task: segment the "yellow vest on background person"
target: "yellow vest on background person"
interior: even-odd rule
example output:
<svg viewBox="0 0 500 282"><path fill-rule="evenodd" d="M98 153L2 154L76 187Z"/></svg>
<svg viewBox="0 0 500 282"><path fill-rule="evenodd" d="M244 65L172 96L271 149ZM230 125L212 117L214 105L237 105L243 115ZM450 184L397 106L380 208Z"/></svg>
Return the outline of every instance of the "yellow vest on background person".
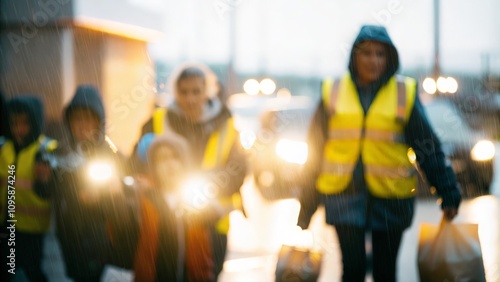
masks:
<svg viewBox="0 0 500 282"><path fill-rule="evenodd" d="M367 186L372 195L382 198L406 198L414 196L416 192L417 180L416 170L407 157L409 146L405 141L404 130L414 105L416 94L416 81L411 78L393 76L377 93L366 115L363 110L356 87L349 73L338 81L324 80L322 92L325 108L329 114L328 129L328 137L324 148L322 169L316 184L317 190L324 194L336 194L345 190L352 180L354 169L361 154Z"/></svg>
<svg viewBox="0 0 500 282"><path fill-rule="evenodd" d="M234 122L233 118L229 118L222 128L212 133L206 145L202 162L202 169L208 170L223 167L227 164L230 151L237 137L237 132L234 126ZM163 108L157 108L153 114L153 131L155 135L160 135L170 129L167 120L167 109ZM224 210L232 210L240 208L242 207L241 196L238 192L229 197L219 197L218 200ZM218 220L216 227L217 231L222 234L227 234L229 230L229 213Z"/></svg>
<svg viewBox="0 0 500 282"><path fill-rule="evenodd" d="M33 191L35 159L36 155L41 149L50 152L56 149L57 145L57 141L48 138L40 135L38 142L34 142L20 151L16 157L14 144L11 140L7 140L0 149L0 177L1 181L0 192L0 221L3 222L7 219L18 220L15 222L16 230L23 232L36 234L48 231L50 224L50 201L41 198ZM13 212L14 217L6 218L8 206L4 206L10 200L6 197L13 195L8 193L8 186L15 186L15 198L10 198L15 201ZM8 167L15 164L15 179L10 176ZM10 185L8 180L15 180L14 185Z"/></svg>

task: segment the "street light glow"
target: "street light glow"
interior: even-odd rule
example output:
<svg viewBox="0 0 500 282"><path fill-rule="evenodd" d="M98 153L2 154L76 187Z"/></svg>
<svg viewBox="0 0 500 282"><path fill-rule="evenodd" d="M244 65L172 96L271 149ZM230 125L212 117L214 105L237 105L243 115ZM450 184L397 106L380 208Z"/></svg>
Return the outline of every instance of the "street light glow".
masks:
<svg viewBox="0 0 500 282"><path fill-rule="evenodd" d="M291 97L291 93L289 89L285 88L282 88L277 91L277 98L290 99Z"/></svg>
<svg viewBox="0 0 500 282"><path fill-rule="evenodd" d="M443 93L447 93L448 91L448 81L447 79L443 77L439 77L437 80L437 88L439 92Z"/></svg>
<svg viewBox="0 0 500 282"><path fill-rule="evenodd" d="M254 79L248 79L244 84L243 88L244 88L245 93L246 93L249 95L256 95L259 93L260 85L258 81Z"/></svg>
<svg viewBox="0 0 500 282"><path fill-rule="evenodd" d="M458 91L458 83L456 79L452 77L438 77L437 82L432 78L428 77L426 78L425 78L422 85L425 92L429 94L434 94L438 91L443 94L447 93L454 94Z"/></svg>
<svg viewBox="0 0 500 282"><path fill-rule="evenodd" d="M494 158L495 154L495 146L492 141L486 140L479 140L475 145L471 151L471 158L476 161L488 161Z"/></svg>
<svg viewBox="0 0 500 282"><path fill-rule="evenodd" d="M435 83L434 79L428 77L424 79L423 84L423 88L426 93L431 94L435 94L437 90L436 81Z"/></svg>
<svg viewBox="0 0 500 282"><path fill-rule="evenodd" d="M268 95L273 94L276 89L276 85L274 81L272 79L266 78L267 79L263 79L260 83L260 90L263 94Z"/></svg>
<svg viewBox="0 0 500 282"><path fill-rule="evenodd" d="M447 77L447 82L448 92L453 94L457 92L458 88L458 82L452 77Z"/></svg>

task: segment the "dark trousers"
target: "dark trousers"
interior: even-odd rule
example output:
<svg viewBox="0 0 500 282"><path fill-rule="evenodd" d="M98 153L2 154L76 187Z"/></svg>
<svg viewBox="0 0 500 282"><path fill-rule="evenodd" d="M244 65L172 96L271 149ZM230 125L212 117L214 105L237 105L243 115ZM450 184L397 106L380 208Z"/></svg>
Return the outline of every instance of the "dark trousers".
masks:
<svg viewBox="0 0 500 282"><path fill-rule="evenodd" d="M63 256L66 270L66 275L76 282L99 282L105 266L101 259L105 258L107 249L106 245L101 242L103 239L100 240L95 238L94 233L90 232L86 232L82 234L87 234L87 238L82 235L57 234L60 244Z"/></svg>
<svg viewBox="0 0 500 282"><path fill-rule="evenodd" d="M367 268L366 252L365 247L365 229L352 226L342 225L337 225L336 228L342 254L343 270L342 281L355 282L364 282ZM375 282L387 282L396 281L396 270L397 256L403 232L402 230L395 230L379 231L373 230L371 235L372 241L373 269L373 277Z"/></svg>
<svg viewBox="0 0 500 282"><path fill-rule="evenodd" d="M15 245L9 244L10 231L6 230L6 226L1 226L0 251L1 255L0 262L0 281L11 281L14 277L17 274L22 270L30 282L31 281L42 282L47 281L47 279L41 268L43 252L44 238L45 234L33 234L20 232L16 230L15 235ZM11 247L15 252L15 275L8 272L10 268L7 264L11 261L8 257L11 253Z"/></svg>

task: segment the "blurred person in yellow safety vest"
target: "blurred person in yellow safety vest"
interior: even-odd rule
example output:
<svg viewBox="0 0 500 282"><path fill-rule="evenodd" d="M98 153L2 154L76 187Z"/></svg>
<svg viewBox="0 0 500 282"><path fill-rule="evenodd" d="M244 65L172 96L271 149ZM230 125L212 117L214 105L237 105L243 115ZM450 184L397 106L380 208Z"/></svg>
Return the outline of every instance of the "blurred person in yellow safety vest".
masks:
<svg viewBox="0 0 500 282"><path fill-rule="evenodd" d="M0 240L1 250L1 272L0 276L2 281L10 281L22 270L30 281L48 281L41 268L41 264L43 249L44 235L49 229L51 208L50 203L44 192L51 183L53 159L50 153L57 148L57 141L42 135L44 116L43 103L36 97L28 95L20 95L13 98L6 104L6 114L7 128L6 135L0 141L0 220L2 236Z"/></svg>
<svg viewBox="0 0 500 282"><path fill-rule="evenodd" d="M343 281L364 281L367 268L365 248L365 231L370 232L373 258L373 277L375 281L395 281L397 255L404 230L410 226L413 217L417 182L417 172L414 166L415 160L442 198L441 207L445 217L451 220L456 216L461 198L454 172L446 162L439 140L431 128L417 94L417 82L412 78L395 75L399 65L398 53L385 28L380 26L363 26L353 44L349 65L349 72L340 78L324 80L322 86L322 99L312 120L309 137L310 158L306 164L308 175L303 178L305 190L301 198L300 226L306 229L318 203L324 204L326 212L326 222L336 228L341 249L343 265Z"/></svg>
<svg viewBox="0 0 500 282"><path fill-rule="evenodd" d="M213 265L213 277L215 281L222 270L227 247L227 235L229 228L229 211L241 207L241 197L239 191L246 174L246 159L239 140L239 135L234 126L234 121L229 110L216 96L215 87L216 80L215 76L209 69L202 65L186 65L180 67L171 78L171 87L174 99L172 103L166 107L156 109L151 119L143 126L142 135L149 133L160 135L172 131L187 139L197 175L201 173L210 184L206 185L200 185L200 191L192 197L197 199L198 204L211 203L211 208L208 213L204 207L203 212L211 215L204 225L210 234L211 252L200 253L201 260ZM197 210L196 204L193 208Z"/></svg>

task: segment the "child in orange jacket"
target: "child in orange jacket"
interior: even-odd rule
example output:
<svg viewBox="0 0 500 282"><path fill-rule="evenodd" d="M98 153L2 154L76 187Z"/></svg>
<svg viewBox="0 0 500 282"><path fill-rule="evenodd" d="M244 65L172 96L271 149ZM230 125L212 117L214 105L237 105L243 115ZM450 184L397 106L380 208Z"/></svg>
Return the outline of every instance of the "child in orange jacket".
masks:
<svg viewBox="0 0 500 282"><path fill-rule="evenodd" d="M144 136L140 143L138 152L142 157L146 167L142 176L148 181L144 181L139 194L139 226L140 230L133 267L135 275L135 281L211 281L215 279L212 270L213 264L208 234L200 223L187 213L181 195L182 182L189 176L190 164L189 150L185 140L180 136L169 134L158 137ZM147 147L147 155L143 153Z"/></svg>

